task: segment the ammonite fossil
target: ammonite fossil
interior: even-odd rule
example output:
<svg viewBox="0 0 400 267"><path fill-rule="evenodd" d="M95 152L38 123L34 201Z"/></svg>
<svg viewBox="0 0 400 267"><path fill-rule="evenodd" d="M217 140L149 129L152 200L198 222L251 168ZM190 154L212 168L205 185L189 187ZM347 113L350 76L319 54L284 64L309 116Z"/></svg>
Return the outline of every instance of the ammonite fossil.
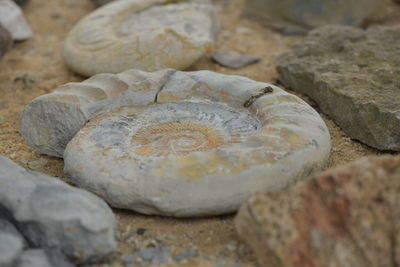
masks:
<svg viewBox="0 0 400 267"><path fill-rule="evenodd" d="M169 69L151 73L131 69L118 75L108 74L97 75L81 83L66 84L52 93L33 100L25 109L21 122L21 132L31 145L48 154L61 156L66 145L64 156L66 177L81 187L93 192L102 197L114 207L129 209L148 214L158 214L174 216L196 216L226 213L235 211L250 192L282 189L320 168L328 157L330 149L330 136L326 126L316 111L299 98L269 84L258 82L243 77L219 74L208 71L184 72Z"/></svg>
<svg viewBox="0 0 400 267"><path fill-rule="evenodd" d="M200 59L203 55L211 50L217 30L214 8L208 0L197 1L155 0L119 0L97 9L79 22L68 35L65 41L63 54L66 64L73 70L83 75L89 76L100 73L118 73L125 70L135 68L147 71L154 71L166 68L185 69Z"/></svg>

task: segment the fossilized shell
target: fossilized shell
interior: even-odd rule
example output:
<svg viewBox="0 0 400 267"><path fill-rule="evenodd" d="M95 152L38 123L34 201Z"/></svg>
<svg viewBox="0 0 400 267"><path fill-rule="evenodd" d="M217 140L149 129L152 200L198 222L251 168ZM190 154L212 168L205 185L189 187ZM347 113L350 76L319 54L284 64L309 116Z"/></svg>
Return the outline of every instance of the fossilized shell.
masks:
<svg viewBox="0 0 400 267"><path fill-rule="evenodd" d="M131 69L118 75L108 74L97 75L83 82L64 85L52 93L33 100L25 109L21 123L21 131L30 144L45 151L60 156L64 147L68 143L64 156L66 177L81 187L93 192L102 197L114 207L129 209L148 214L158 214L176 216L195 216L228 213L236 210L248 194L253 191L280 190L320 168L328 157L330 149L330 135L324 123L316 111L299 98L269 84L254 81L243 77L218 74L209 71L187 72L168 70L151 73Z"/></svg>
<svg viewBox="0 0 400 267"><path fill-rule="evenodd" d="M207 52L211 50L216 33L216 23L214 9L209 1L186 1L166 0L118 0L96 10L80 21L71 31L66 38L64 46L64 58L67 65L73 70L83 75L89 76L100 73L118 73L125 70L135 68L147 71L154 71L166 68L185 69L191 65Z"/></svg>

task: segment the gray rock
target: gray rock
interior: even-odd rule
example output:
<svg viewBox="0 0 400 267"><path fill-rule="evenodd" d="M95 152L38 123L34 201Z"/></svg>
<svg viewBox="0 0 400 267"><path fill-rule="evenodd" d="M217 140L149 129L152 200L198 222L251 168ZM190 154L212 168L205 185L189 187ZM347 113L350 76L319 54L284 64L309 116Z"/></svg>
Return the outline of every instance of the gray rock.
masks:
<svg viewBox="0 0 400 267"><path fill-rule="evenodd" d="M21 6L27 3L29 1L27 0L14 0L14 2L15 2L19 5Z"/></svg>
<svg viewBox="0 0 400 267"><path fill-rule="evenodd" d="M7 233L15 236L21 240L24 246L26 245L26 242L24 238L11 222L5 219L0 217L0 232ZM0 212L0 216L2 214L1 210Z"/></svg>
<svg viewBox="0 0 400 267"><path fill-rule="evenodd" d="M24 244L23 240L18 236L11 233L10 233L0 230L0 266L3 267L10 267L14 266L14 264L20 253L22 252Z"/></svg>
<svg viewBox="0 0 400 267"><path fill-rule="evenodd" d="M247 0L245 11L245 15L249 18L255 20L260 23L288 34L293 34L304 33L313 28L324 25L337 24L351 26L359 26L363 21L375 8L379 0L359 0L355 1L341 0L252 0Z"/></svg>
<svg viewBox="0 0 400 267"><path fill-rule="evenodd" d="M79 262L98 259L107 255L116 249L115 235L116 229L116 222L111 210L102 200L88 192L74 188L55 178L39 173L26 170L5 157L0 156L0 214L13 222L30 244L35 247L58 249L68 256Z"/></svg>
<svg viewBox="0 0 400 267"><path fill-rule="evenodd" d="M16 267L74 267L75 265L68 261L62 253L57 251L37 249L28 249L22 253L18 258L15 264Z"/></svg>
<svg viewBox="0 0 400 267"><path fill-rule="evenodd" d="M8 0L0 0L0 23L4 28L8 30L14 40L25 40L30 38L33 36L32 32L23 15L22 11L18 5L16 5L14 1Z"/></svg>
<svg viewBox="0 0 400 267"><path fill-rule="evenodd" d="M134 263L135 263L135 257L132 255L122 255L121 259L125 265L130 266Z"/></svg>
<svg viewBox="0 0 400 267"><path fill-rule="evenodd" d="M146 261L150 261L152 265L168 264L169 260L171 256L166 247L162 246L158 247L151 247L143 249L139 252L140 257L144 260Z"/></svg>
<svg viewBox="0 0 400 267"><path fill-rule="evenodd" d="M0 24L0 60L8 50L12 47L13 41L11 36L9 32Z"/></svg>
<svg viewBox="0 0 400 267"><path fill-rule="evenodd" d="M91 0L91 1L95 7L98 7L104 5L113 1L116 1L114 0Z"/></svg>
<svg viewBox="0 0 400 267"><path fill-rule="evenodd" d="M245 66L251 64L259 62L261 59L256 57L245 55L240 54L236 52L230 51L217 51L212 55L212 59L223 66L230 68L237 69Z"/></svg>
<svg viewBox="0 0 400 267"><path fill-rule="evenodd" d="M173 257L175 261L179 262L180 261L190 258L196 257L198 256L198 252L193 250L185 250L187 251L183 251Z"/></svg>
<svg viewBox="0 0 400 267"><path fill-rule="evenodd" d="M323 112L327 114L351 137L378 149L400 151L400 26L370 28L366 31L356 28L340 26L328 26L311 31L303 44L295 46L293 50L284 54L278 59L277 68L284 84L296 91L306 94L316 101Z"/></svg>

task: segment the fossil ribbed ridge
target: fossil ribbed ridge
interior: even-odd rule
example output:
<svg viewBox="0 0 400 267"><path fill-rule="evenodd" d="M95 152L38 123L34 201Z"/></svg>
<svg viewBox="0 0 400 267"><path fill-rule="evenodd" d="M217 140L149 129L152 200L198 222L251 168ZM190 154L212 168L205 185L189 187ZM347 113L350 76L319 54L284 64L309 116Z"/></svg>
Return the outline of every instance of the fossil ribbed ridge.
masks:
<svg viewBox="0 0 400 267"><path fill-rule="evenodd" d="M97 9L84 18L71 30L65 41L63 54L67 65L73 70L83 75L88 76L100 73L118 73L125 70L134 68L149 71L154 71L166 68L185 69L197 61L206 53L211 51L215 38L217 25L213 6L207 1L143 0L119 0Z"/></svg>
<svg viewBox="0 0 400 267"><path fill-rule="evenodd" d="M186 72L167 70L153 73L131 70L117 75L97 75L86 81L62 86L53 93L35 99L27 107L22 118L21 129L27 140L43 151L49 151L61 157L64 147L68 144L64 152L65 174L72 182L102 197L112 206L136 211L147 214L157 214L182 217L218 214L235 211L250 192L281 190L322 167L329 155L330 147L330 136L325 124L316 111L299 98L273 85L254 81L243 77L215 73L208 71ZM47 137L42 139L47 144L35 142L37 133ZM64 135L59 135L59 129L65 129ZM39 122L47 121L46 126ZM67 105L63 99L68 99Z"/></svg>
<svg viewBox="0 0 400 267"><path fill-rule="evenodd" d="M88 79L81 83L68 83L59 87L52 93L40 96L31 101L25 108L22 115L20 126L22 135L27 141L29 145L37 149L40 153L58 157L62 157L66 145L85 123L91 118L98 114L109 111L116 107L134 105L145 105L154 101L156 95L164 81L175 70L166 70L153 73L149 73L138 70L129 70L119 74L100 74Z"/></svg>

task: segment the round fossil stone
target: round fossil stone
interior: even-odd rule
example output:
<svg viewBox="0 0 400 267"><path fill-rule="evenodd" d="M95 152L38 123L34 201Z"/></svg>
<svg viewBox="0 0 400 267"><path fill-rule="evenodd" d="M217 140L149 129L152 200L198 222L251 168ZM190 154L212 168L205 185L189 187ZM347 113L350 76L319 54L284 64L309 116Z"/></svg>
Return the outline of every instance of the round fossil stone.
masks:
<svg viewBox="0 0 400 267"><path fill-rule="evenodd" d="M300 99L272 85L253 81L244 77L224 75L207 71L191 72L169 72L167 79L162 79L162 86L158 89L153 102L144 102L133 105L120 104L118 108L93 116L68 144L64 152L65 176L79 186L95 193L103 198L112 206L136 211L147 214L156 214L182 217L221 214L235 211L251 192L281 190L298 180L321 168L330 154L330 138L328 130L317 112ZM91 79L93 84L96 76Z"/></svg>
<svg viewBox="0 0 400 267"><path fill-rule="evenodd" d="M83 19L71 30L65 41L63 54L67 65L73 70L82 75L89 76L99 73L116 73L133 68L141 69L147 71L153 71L166 68L185 69L200 59L203 55L211 50L216 33L216 23L214 9L210 2L194 0L177 3L173 0L118 0L96 10Z"/></svg>

